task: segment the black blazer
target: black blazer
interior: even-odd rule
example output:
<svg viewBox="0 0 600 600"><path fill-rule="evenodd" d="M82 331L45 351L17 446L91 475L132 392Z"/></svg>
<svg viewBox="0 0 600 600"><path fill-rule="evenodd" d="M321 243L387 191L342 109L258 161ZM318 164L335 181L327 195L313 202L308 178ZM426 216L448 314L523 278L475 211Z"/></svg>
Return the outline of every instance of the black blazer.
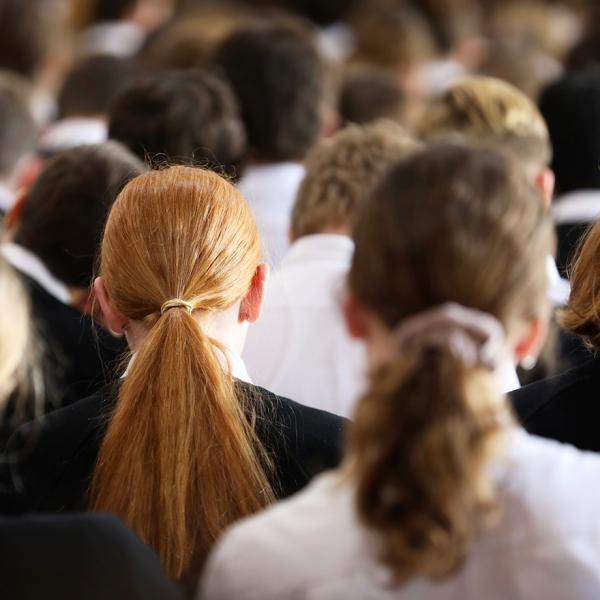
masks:
<svg viewBox="0 0 600 600"><path fill-rule="evenodd" d="M571 369L562 374L530 385L514 391L510 395L517 416L527 431L533 434L571 444L583 450L600 451L600 357L594 357L581 365Z"/></svg>
<svg viewBox="0 0 600 600"><path fill-rule="evenodd" d="M56 299L32 279L21 274L31 302L33 318L36 326L42 351L42 364L44 380L44 411L48 412L71 404L96 392L114 377L119 357L128 349L123 339L113 337L100 326L94 326L92 318L65 304ZM17 421L13 416L15 412L14 399L11 398L0 424L0 451L11 434L23 421L30 420L34 415L33 401L24 407L24 415Z"/></svg>
<svg viewBox="0 0 600 600"><path fill-rule="evenodd" d="M107 421L116 403L117 386L107 386L93 396L48 415L40 425L38 421L23 427L10 439L7 456L16 460L0 463L0 513L13 514L28 512L77 511L87 509L87 492L101 442L106 430ZM273 486L279 499L293 494L306 485L317 473L338 466L342 455L342 436L346 419L326 412L304 406L260 388L237 381L238 394L247 394L252 402L261 402L266 416L258 422L256 430L260 439L273 458L275 466Z"/></svg>
<svg viewBox="0 0 600 600"><path fill-rule="evenodd" d="M0 518L0 597L8 600L181 600L182 592L163 573L157 556L117 519L110 515L93 514L87 515L35 516L23 518Z"/></svg>

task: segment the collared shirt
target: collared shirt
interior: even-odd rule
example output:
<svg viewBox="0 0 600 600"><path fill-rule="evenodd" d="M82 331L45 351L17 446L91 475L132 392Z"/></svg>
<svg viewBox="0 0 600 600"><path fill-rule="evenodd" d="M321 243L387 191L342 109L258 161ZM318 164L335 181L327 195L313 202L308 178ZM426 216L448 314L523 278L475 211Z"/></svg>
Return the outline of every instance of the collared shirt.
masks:
<svg viewBox="0 0 600 600"><path fill-rule="evenodd" d="M248 167L238 184L238 189L250 204L260 232L262 237L264 254L267 262L275 267L285 254L289 246L289 235L291 214L298 189L304 175L304 168L300 163L285 162L265 165L256 165Z"/></svg>
<svg viewBox="0 0 600 600"><path fill-rule="evenodd" d="M292 399L303 404L345 416L352 416L354 403L364 388L366 361L363 344L351 338L347 332L342 314L341 303L354 249L353 241L348 236L319 234L306 236L296 240L270 281L262 317L250 327L243 356L256 383L278 394Z"/></svg>
<svg viewBox="0 0 600 600"><path fill-rule="evenodd" d="M16 198L14 191L9 188L6 184L0 183L0 212L5 214L9 212L15 202Z"/></svg>
<svg viewBox="0 0 600 600"><path fill-rule="evenodd" d="M596 221L600 216L600 190L578 190L564 195L558 198L553 202L551 210L554 220L557 225L576 223L586 223Z"/></svg>
<svg viewBox="0 0 600 600"><path fill-rule="evenodd" d="M108 137L108 126L106 122L101 119L93 118L68 118L59 121L50 126L41 137L39 146L43 152L57 152L65 149L83 145L98 144L105 142Z"/></svg>
<svg viewBox="0 0 600 600"><path fill-rule="evenodd" d="M500 512L498 521L486 527L470 546L467 558L459 570L438 582L416 577L395 590L389 587L389 574L377 559L377 538L358 523L352 483L341 481L336 473L320 477L306 490L266 511L235 526L225 533L208 563L199 598L206 600L295 600L301 598L315 600L527 600L534 598L549 600L597 600L600 596L600 455L580 452L570 446L531 436L520 430L511 433L507 461L495 464L493 469Z"/></svg>
<svg viewBox="0 0 600 600"><path fill-rule="evenodd" d="M562 307L560 306L567 306L571 290L569 281L560 276L555 260L552 256L548 256L547 261L548 297L553 306Z"/></svg>
<svg viewBox="0 0 600 600"><path fill-rule="evenodd" d="M22 246L12 243L5 243L0 246L0 251L7 262L14 268L33 280L52 296L64 304L69 305L71 301L71 296L68 287L53 275L41 260L34 254Z"/></svg>

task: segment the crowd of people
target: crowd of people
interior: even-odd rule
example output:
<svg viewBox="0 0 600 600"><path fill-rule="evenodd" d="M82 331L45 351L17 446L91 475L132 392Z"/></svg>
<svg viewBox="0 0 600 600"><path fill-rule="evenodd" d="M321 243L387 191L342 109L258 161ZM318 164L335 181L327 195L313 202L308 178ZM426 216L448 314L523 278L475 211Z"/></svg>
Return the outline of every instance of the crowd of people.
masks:
<svg viewBox="0 0 600 600"><path fill-rule="evenodd" d="M578 0L29 0L0 0L0 594L7 599L214 600L489 600L597 600L600 595L600 407L595 386L600 378L600 7Z"/></svg>

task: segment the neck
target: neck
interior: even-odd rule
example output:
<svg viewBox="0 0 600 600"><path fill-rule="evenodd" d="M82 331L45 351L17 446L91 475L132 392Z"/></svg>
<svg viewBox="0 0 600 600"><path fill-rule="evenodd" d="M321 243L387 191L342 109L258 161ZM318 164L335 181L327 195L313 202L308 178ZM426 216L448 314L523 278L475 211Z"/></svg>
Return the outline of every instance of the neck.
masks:
<svg viewBox="0 0 600 600"><path fill-rule="evenodd" d="M239 305L237 304L228 310L214 313L197 311L192 315L206 336L218 342L234 354L241 355L245 342L248 322L239 320ZM125 334L130 349L134 354L143 342L148 333L148 327L140 321L130 321L125 330Z"/></svg>

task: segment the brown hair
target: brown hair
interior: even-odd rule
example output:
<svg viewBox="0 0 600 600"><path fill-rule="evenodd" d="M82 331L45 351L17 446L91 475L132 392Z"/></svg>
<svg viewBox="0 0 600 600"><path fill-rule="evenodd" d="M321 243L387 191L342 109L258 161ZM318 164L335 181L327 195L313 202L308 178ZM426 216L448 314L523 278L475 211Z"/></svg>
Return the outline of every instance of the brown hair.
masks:
<svg viewBox="0 0 600 600"><path fill-rule="evenodd" d="M191 313L176 307L161 314L162 304L178 297L192 304L195 311L218 312L230 308L246 294L261 258L258 231L246 201L231 184L210 171L179 166L144 174L127 185L111 209L102 245L100 270L114 305L128 318L146 323L149 330L123 382L118 401L99 454L91 487L91 505L94 510L115 513L160 555L166 572L174 578L189 574L188 569L200 560L226 526L268 504L273 497L267 477L265 455L252 426L255 416L234 391L234 380L220 365L218 353L227 351L205 334Z"/></svg>
<svg viewBox="0 0 600 600"><path fill-rule="evenodd" d="M551 159L551 147L547 126L540 112L533 102L524 94L511 85L501 80L482 76L472 76L464 79L455 84L433 103L423 117L418 127L420 135L428 139L447 134L458 133L480 142L489 143L502 150L508 152L524 164L538 167L547 166Z"/></svg>
<svg viewBox="0 0 600 600"><path fill-rule="evenodd" d="M306 162L306 174L301 184L293 210L291 222L292 235L294 239L323 231L327 227L352 226L371 189L391 166L422 146L409 136L401 126L393 122L383 120L367 126L350 126L337 133L333 138L322 143L309 153Z"/></svg>
<svg viewBox="0 0 600 600"><path fill-rule="evenodd" d="M356 249L349 279L352 293L390 329L407 317L449 301L492 314L501 321L510 336L514 325L537 317L544 309L546 284L545 263L552 239L552 225L526 176L506 158L488 149L446 144L426 151L395 167L379 187L355 231ZM462 563L479 521L494 504L494 491L489 476L489 461L496 455L508 409L495 388L490 371L466 365L447 352L430 349L410 357L401 353L373 373L369 389L358 405L350 441L351 471L358 482L357 503L360 520L379 534L382 560L390 567L398 583L414 576L445 576Z"/></svg>
<svg viewBox="0 0 600 600"><path fill-rule="evenodd" d="M600 304L597 293L600 281L600 222L596 222L594 226L589 229L587 235L583 236L574 257L570 274L571 290L568 307L559 314L559 321L563 327L581 337L587 347L596 352L600 350Z"/></svg>

